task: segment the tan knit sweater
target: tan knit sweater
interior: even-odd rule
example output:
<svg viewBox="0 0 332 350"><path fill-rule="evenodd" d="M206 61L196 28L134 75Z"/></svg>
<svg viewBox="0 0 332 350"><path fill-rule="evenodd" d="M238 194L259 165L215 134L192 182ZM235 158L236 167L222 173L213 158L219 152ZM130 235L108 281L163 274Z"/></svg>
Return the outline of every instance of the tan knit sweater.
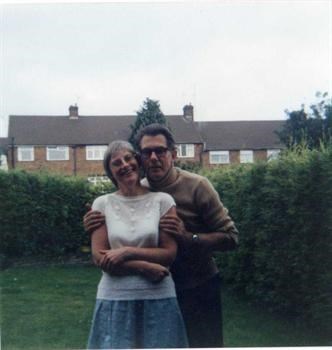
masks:
<svg viewBox="0 0 332 350"><path fill-rule="evenodd" d="M148 182L145 178L142 182L142 184L149 187L153 191L161 191L172 195L177 205L177 211L178 215L184 222L187 231L194 233L200 233L223 232L227 234L229 242L225 241L225 250L227 246L234 247L238 241L238 232L226 209L220 200L219 196L207 178L177 168L173 168L171 173L161 182ZM218 272L216 265L212 258L211 254L202 251L198 246L187 249L179 247L178 256L172 267L172 272L175 283L178 290L196 287L204 282Z"/></svg>

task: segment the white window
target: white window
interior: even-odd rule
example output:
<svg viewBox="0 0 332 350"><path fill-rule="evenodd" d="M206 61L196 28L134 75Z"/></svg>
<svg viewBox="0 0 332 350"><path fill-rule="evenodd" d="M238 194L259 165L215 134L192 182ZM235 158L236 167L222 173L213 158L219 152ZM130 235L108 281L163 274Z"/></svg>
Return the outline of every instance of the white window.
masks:
<svg viewBox="0 0 332 350"><path fill-rule="evenodd" d="M104 154L107 148L107 146L86 146L86 159L89 160L103 160Z"/></svg>
<svg viewBox="0 0 332 350"><path fill-rule="evenodd" d="M194 156L194 144L180 144L178 145L177 146L177 151L178 149L177 156L180 158L193 158Z"/></svg>
<svg viewBox="0 0 332 350"><path fill-rule="evenodd" d="M110 179L106 176L90 176L89 178L88 176L88 181L94 185L96 185L100 183L105 183L110 182Z"/></svg>
<svg viewBox="0 0 332 350"><path fill-rule="evenodd" d="M280 152L280 149L271 149L267 150L267 159L268 161L272 160L277 159Z"/></svg>
<svg viewBox="0 0 332 350"><path fill-rule="evenodd" d="M1 155L0 156L0 169L7 171L8 170L7 157L3 154Z"/></svg>
<svg viewBox="0 0 332 350"><path fill-rule="evenodd" d="M47 160L50 161L54 161L69 160L69 147L67 146L47 146Z"/></svg>
<svg viewBox="0 0 332 350"><path fill-rule="evenodd" d="M240 163L252 163L253 161L253 151L251 150L240 150Z"/></svg>
<svg viewBox="0 0 332 350"><path fill-rule="evenodd" d="M229 164L230 162L229 155L229 151L210 151L209 154L209 160L210 164Z"/></svg>
<svg viewBox="0 0 332 350"><path fill-rule="evenodd" d="M34 147L32 146L19 146L18 149L18 161L34 161Z"/></svg>

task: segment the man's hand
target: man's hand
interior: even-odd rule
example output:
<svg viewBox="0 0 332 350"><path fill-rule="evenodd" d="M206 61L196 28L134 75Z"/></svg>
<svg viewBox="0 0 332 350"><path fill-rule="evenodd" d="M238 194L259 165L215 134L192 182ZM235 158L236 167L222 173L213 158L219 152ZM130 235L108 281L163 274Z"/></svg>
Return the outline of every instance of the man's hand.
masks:
<svg viewBox="0 0 332 350"><path fill-rule="evenodd" d="M92 232L101 226L105 223L105 217L101 212L97 211L90 210L84 215L83 220L84 229L89 233L91 234Z"/></svg>
<svg viewBox="0 0 332 350"><path fill-rule="evenodd" d="M173 236L176 241L180 244L189 244L192 240L192 233L186 231L183 221L176 215L173 215L169 214L171 215L166 215L164 216L160 219L159 228L165 232Z"/></svg>

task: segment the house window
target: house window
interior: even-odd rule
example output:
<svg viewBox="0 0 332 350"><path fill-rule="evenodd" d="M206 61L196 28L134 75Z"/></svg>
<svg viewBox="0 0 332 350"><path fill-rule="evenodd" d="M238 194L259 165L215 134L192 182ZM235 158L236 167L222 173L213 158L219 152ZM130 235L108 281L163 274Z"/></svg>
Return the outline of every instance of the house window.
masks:
<svg viewBox="0 0 332 350"><path fill-rule="evenodd" d="M47 160L50 161L56 161L69 160L69 147L67 146L47 146Z"/></svg>
<svg viewBox="0 0 332 350"><path fill-rule="evenodd" d="M89 160L103 160L104 154L107 148L107 146L86 146L86 159Z"/></svg>
<svg viewBox="0 0 332 350"><path fill-rule="evenodd" d="M5 170L7 171L8 169L7 159L5 155L3 154L1 155L0 156L0 169Z"/></svg>
<svg viewBox="0 0 332 350"><path fill-rule="evenodd" d="M209 154L209 160L210 164L229 164L230 162L229 155L229 151L210 151Z"/></svg>
<svg viewBox="0 0 332 350"><path fill-rule="evenodd" d="M177 151L178 149L177 156L180 158L193 158L194 156L194 144L180 144L178 145L177 146Z"/></svg>
<svg viewBox="0 0 332 350"><path fill-rule="evenodd" d="M18 161L34 161L34 147L32 146L22 146L18 147Z"/></svg>
<svg viewBox="0 0 332 350"><path fill-rule="evenodd" d="M241 150L240 153L240 163L252 163L253 161L253 151L251 150Z"/></svg>
<svg viewBox="0 0 332 350"><path fill-rule="evenodd" d="M267 151L267 159L268 161L277 159L280 152L280 149L270 149L268 150Z"/></svg>

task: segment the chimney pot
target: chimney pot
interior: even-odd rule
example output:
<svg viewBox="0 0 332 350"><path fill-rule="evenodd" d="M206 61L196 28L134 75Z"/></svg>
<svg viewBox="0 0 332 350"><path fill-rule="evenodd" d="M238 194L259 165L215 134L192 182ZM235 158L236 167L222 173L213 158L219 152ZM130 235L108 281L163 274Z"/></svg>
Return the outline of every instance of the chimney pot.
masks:
<svg viewBox="0 0 332 350"><path fill-rule="evenodd" d="M186 120L193 121L194 116L194 112L193 111L194 107L190 104L189 105L185 105L183 108L183 115Z"/></svg>
<svg viewBox="0 0 332 350"><path fill-rule="evenodd" d="M75 104L73 107L72 104L69 108L69 119L78 119L78 106Z"/></svg>

